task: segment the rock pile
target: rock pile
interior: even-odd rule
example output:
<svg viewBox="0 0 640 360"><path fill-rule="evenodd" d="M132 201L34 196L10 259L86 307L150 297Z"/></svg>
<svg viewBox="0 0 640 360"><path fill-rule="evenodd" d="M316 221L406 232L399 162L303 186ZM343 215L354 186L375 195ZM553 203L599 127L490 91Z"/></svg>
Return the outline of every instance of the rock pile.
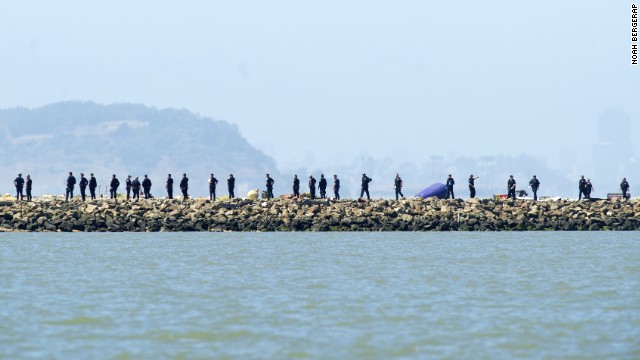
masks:
<svg viewBox="0 0 640 360"><path fill-rule="evenodd" d="M311 200L249 200L237 199L221 202L212 202L202 199L185 201L157 199L128 202L105 200L84 203L55 200L28 202L0 201L0 231L102 231L288 231L470 231L543 230L640 230L640 201L573 201L565 200L536 202L525 200L493 200L487 199L455 200L419 199L395 201L386 200L364 201L347 200L341 201Z"/></svg>

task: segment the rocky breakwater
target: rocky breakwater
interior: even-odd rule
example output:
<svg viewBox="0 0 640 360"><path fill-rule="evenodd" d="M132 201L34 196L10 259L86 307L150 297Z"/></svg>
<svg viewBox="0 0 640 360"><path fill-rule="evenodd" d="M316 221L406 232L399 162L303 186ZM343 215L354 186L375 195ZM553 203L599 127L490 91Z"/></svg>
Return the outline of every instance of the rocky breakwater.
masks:
<svg viewBox="0 0 640 360"><path fill-rule="evenodd" d="M0 201L0 231L114 231L364 231L434 231L573 230L635 230L640 228L640 201L571 201L567 200L536 202L524 200L497 201L488 199L454 200L419 199L395 201L386 200L364 201L347 200L339 201L311 200L273 200L269 201L236 199L223 202L212 202L202 199L188 201L154 199L135 202L100 200L85 203L56 200L17 203L12 201Z"/></svg>

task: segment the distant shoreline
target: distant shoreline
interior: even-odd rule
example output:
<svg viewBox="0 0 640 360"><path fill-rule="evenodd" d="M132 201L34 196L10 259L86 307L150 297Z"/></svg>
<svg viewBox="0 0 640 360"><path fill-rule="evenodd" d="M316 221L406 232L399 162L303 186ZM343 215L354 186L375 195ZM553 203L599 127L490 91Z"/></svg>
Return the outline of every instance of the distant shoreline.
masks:
<svg viewBox="0 0 640 360"><path fill-rule="evenodd" d="M343 200L339 201L311 199L291 200L287 199L259 200L236 199L215 203L204 199L182 201L158 199L142 200L138 202L105 200L67 202L53 199L48 201L28 202L0 201L0 232L123 232L190 231L521 231L636 230L640 229L640 200L615 201L580 201L560 200L537 202L526 200L501 200L477 199L461 200L415 199L395 201L389 200Z"/></svg>

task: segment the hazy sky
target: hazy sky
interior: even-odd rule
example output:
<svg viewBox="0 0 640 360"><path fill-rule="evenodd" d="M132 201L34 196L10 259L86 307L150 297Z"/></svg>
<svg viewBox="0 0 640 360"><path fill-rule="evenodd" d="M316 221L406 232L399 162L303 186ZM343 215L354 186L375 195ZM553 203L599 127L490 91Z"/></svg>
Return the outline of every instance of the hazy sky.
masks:
<svg viewBox="0 0 640 360"><path fill-rule="evenodd" d="M161 107L186 108L200 114L236 123L249 141L275 158L279 164L287 166L309 160L325 165L362 154L418 161L433 154L473 156L498 153L535 154L558 166L579 149L590 148L595 139L595 119L606 108L622 109L631 115L634 138L640 134L637 124L640 66L630 66L630 1L250 1L103 1L0 1L0 107L35 107L62 100L91 100L102 103L132 102Z"/></svg>

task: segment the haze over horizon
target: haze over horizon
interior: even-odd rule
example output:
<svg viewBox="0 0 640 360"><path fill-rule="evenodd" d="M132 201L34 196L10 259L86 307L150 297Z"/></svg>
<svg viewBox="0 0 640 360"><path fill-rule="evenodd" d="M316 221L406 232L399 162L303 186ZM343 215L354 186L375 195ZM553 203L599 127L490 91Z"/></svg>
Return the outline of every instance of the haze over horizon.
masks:
<svg viewBox="0 0 640 360"><path fill-rule="evenodd" d="M484 4L467 1L451 3L402 2L310 2L280 1L276 3L201 1L175 3L143 0L134 3L117 0L105 5L65 0L52 3L5 2L0 7L0 46L3 51L0 108L37 107L65 100L95 101L99 103L139 103L160 108L184 108L206 116L235 123L250 143L274 158L280 168L342 164L364 156L399 161L420 162L434 154L446 157L523 154L541 159L553 168L594 168L593 146L600 141L602 131L620 132L619 128L598 127L597 118L611 110L628 117L632 159L640 131L636 96L637 69L630 64L630 3L586 1Z"/></svg>

